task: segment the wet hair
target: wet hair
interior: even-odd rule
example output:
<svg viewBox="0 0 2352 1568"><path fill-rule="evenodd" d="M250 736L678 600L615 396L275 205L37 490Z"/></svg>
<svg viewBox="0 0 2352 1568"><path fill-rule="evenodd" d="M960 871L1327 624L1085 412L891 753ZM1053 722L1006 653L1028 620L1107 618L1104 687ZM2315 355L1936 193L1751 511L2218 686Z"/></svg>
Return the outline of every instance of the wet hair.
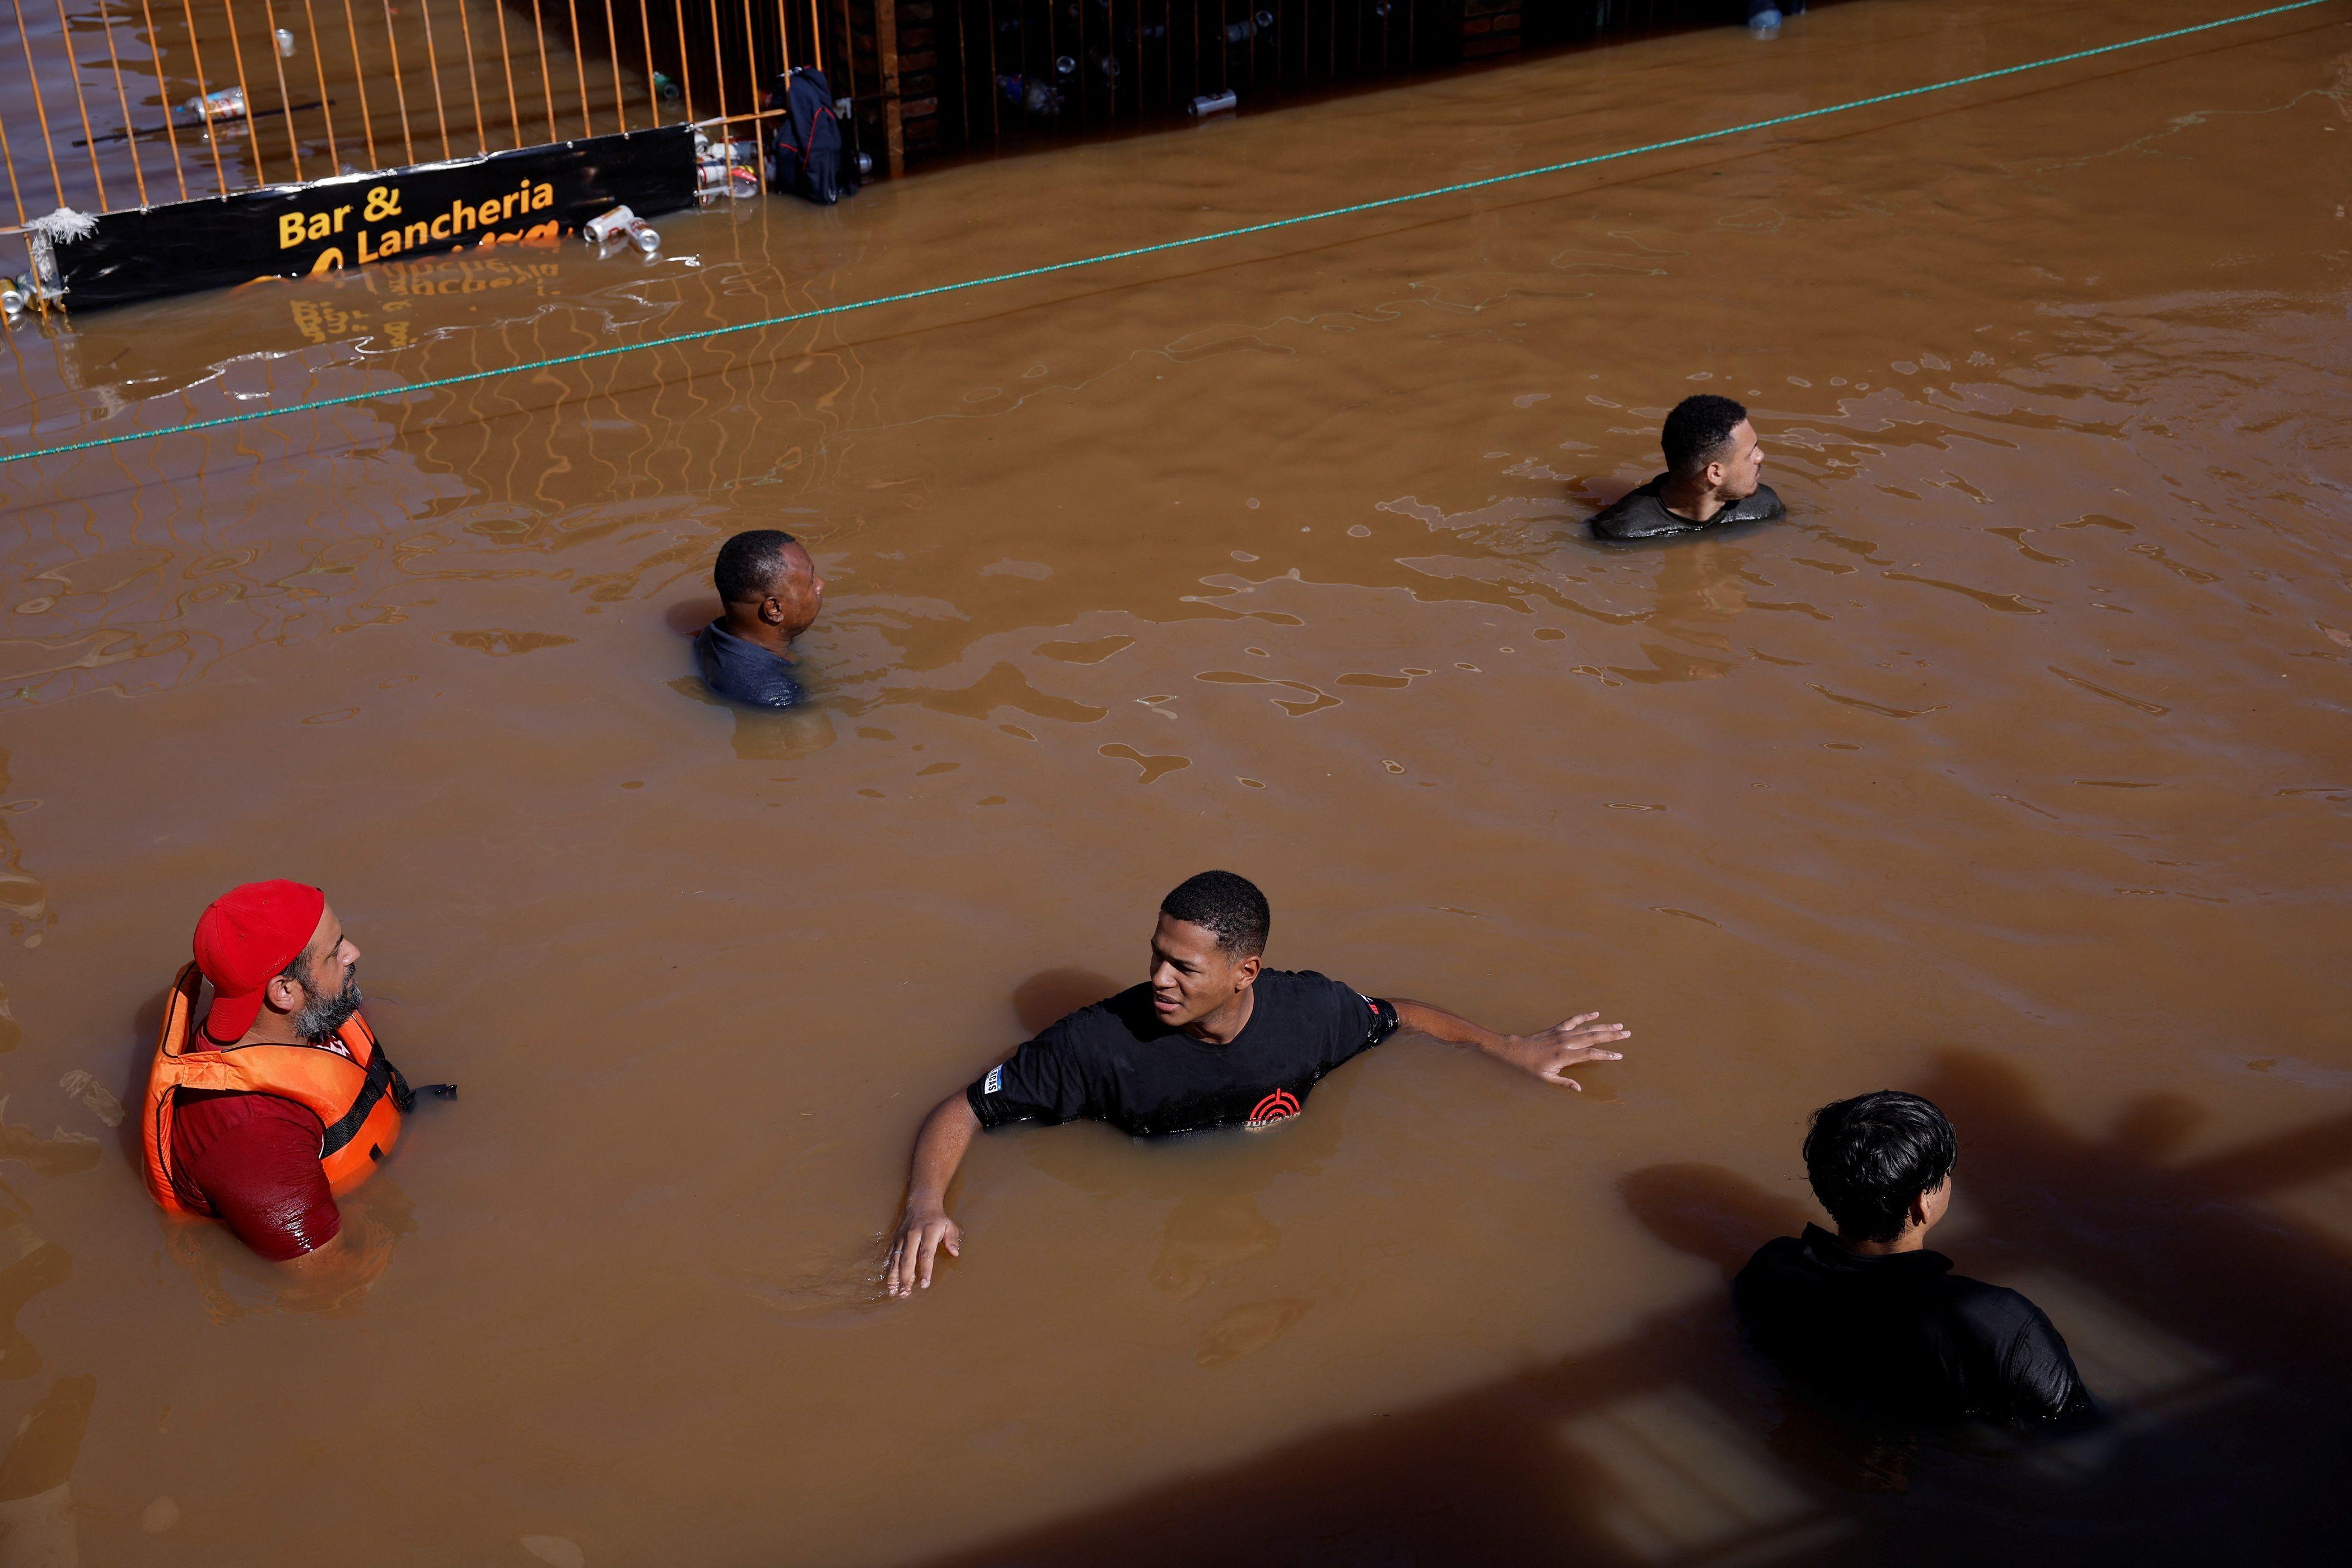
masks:
<svg viewBox="0 0 2352 1568"><path fill-rule="evenodd" d="M1660 439L1669 471L1678 477L1696 474L1726 447L1735 427L1748 417L1747 409L1735 400L1716 395L1698 395L1685 398L1668 414Z"/></svg>
<svg viewBox="0 0 2352 1568"><path fill-rule="evenodd" d="M781 571L786 547L798 542L793 535L778 530L757 530L736 533L726 541L719 552L714 569L714 583L721 601L730 604L755 602L764 597Z"/></svg>
<svg viewBox="0 0 2352 1568"><path fill-rule="evenodd" d="M1160 913L1177 920L1202 926L1215 936L1220 950L1237 958L1263 955L1270 929L1270 908L1260 889L1244 878L1226 871L1213 870L1194 875L1167 895L1160 907Z"/></svg>
<svg viewBox="0 0 2352 1568"><path fill-rule="evenodd" d="M1882 1243L1895 1239L1906 1226L1913 1202L1948 1179L1957 1162L1957 1141L1952 1126L1937 1107L1923 1098L1901 1091L1882 1090L1832 1103L1815 1112L1802 1150L1811 1188L1844 1237Z"/></svg>

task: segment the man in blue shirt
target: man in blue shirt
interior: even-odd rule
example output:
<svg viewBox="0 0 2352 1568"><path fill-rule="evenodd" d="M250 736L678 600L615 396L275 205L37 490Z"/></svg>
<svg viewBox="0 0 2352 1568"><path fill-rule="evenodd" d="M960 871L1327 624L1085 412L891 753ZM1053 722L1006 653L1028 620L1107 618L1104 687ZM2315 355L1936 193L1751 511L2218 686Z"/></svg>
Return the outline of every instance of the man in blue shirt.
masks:
<svg viewBox="0 0 2352 1568"><path fill-rule="evenodd" d="M824 585L806 551L792 534L772 529L736 533L721 546L713 576L723 607L721 616L695 637L694 649L698 674L713 694L739 702L772 709L793 708L803 700L803 693L793 675L791 645L817 617Z"/></svg>

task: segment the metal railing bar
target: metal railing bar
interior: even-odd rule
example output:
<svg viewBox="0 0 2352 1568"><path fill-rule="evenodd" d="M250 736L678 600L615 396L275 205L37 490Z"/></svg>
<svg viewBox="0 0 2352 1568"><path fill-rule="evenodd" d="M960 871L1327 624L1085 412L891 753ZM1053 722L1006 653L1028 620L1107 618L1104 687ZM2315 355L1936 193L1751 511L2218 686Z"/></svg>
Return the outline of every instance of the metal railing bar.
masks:
<svg viewBox="0 0 2352 1568"><path fill-rule="evenodd" d="M628 131L625 113L625 101L619 62L620 46L612 0L604 0L607 27L606 50L610 62L616 115L619 132L625 135Z"/></svg>
<svg viewBox="0 0 2352 1568"><path fill-rule="evenodd" d="M333 125L330 96L324 79L323 50L320 47L319 30L315 18L314 0L303 0L306 26L309 29L310 47L327 138L331 172L340 172L342 162Z"/></svg>
<svg viewBox="0 0 2352 1568"><path fill-rule="evenodd" d="M713 71L714 77L713 90L714 105L723 121L730 117L727 112L726 77L723 61L726 51L719 41L718 0L708 0L712 39L714 45Z"/></svg>
<svg viewBox="0 0 2352 1568"><path fill-rule="evenodd" d="M347 36L354 69L354 83L358 92L369 166L372 170L382 166L373 141L372 118L367 91L369 74L361 62L352 0L343 0L347 26Z"/></svg>
<svg viewBox="0 0 2352 1568"><path fill-rule="evenodd" d="M238 90L244 105L242 117L247 134L248 144L254 160L254 184L268 184L265 162L259 146L257 127L253 110L253 98L246 75L234 15L228 8L228 0L223 0L224 13L228 24L234 63L236 68ZM212 119L207 111L207 123Z"/></svg>
<svg viewBox="0 0 2352 1568"><path fill-rule="evenodd" d="M20 231L28 220L23 199L12 150L8 142L5 119L0 119L0 164L5 166L8 174L10 192L16 211L18 226Z"/></svg>
<svg viewBox="0 0 2352 1568"><path fill-rule="evenodd" d="M107 44L109 61L123 118L125 139L139 195L139 205L143 208L149 205L142 167L122 77L121 68L110 19L101 10L100 22Z"/></svg>
<svg viewBox="0 0 2352 1568"><path fill-rule="evenodd" d="M558 140L555 119L554 96L546 52L546 31L540 0L532 0L534 17L534 31L537 41L549 137L550 142Z"/></svg>
<svg viewBox="0 0 2352 1568"><path fill-rule="evenodd" d="M66 54L68 77L73 86L79 114L84 132L84 142L89 154L100 210L106 210L110 205L106 197L102 174L79 72L79 64L74 53L70 26L65 13L63 0L56 0L61 33L60 44Z"/></svg>
<svg viewBox="0 0 2352 1568"><path fill-rule="evenodd" d="M818 11L818 0L809 0L811 21L811 46L814 68L824 70L823 35L821 20Z"/></svg>
<svg viewBox="0 0 2352 1568"><path fill-rule="evenodd" d="M193 12L193 0L183 0L184 13L187 23L192 60L195 72L198 93L197 102L201 107L207 102L208 91ZM224 165L219 148L218 138L212 133L208 111L203 118L206 145L210 150L220 194L225 195L229 193ZM172 106L166 101L164 108L167 118L172 111Z"/></svg>
<svg viewBox="0 0 2352 1568"><path fill-rule="evenodd" d="M188 199L187 188L162 63L162 48L153 23L150 0L140 0L150 46L154 60L158 98L164 114L164 127L181 200ZM11 166L12 184L15 176Z"/></svg>
<svg viewBox="0 0 2352 1568"><path fill-rule="evenodd" d="M583 119L583 135L593 136L593 121L590 111L585 87L584 60L577 16L577 0L567 0L570 18L571 40L574 57L575 78Z"/></svg>
<svg viewBox="0 0 2352 1568"><path fill-rule="evenodd" d="M679 79L684 113L689 122L695 121L689 60L683 18L683 0L673 0L674 15L678 48Z"/></svg>
<svg viewBox="0 0 2352 1568"><path fill-rule="evenodd" d="M662 122L659 89L652 52L652 25L650 21L649 0L639 0L642 40L645 52L646 83L651 112L651 122L656 127Z"/></svg>
<svg viewBox="0 0 2352 1568"><path fill-rule="evenodd" d="M390 0L382 0L388 44L390 47L391 74L395 86L396 100L400 113L401 128L405 162L411 165L416 162L402 71L397 37L394 27Z"/></svg>
<svg viewBox="0 0 2352 1568"><path fill-rule="evenodd" d="M452 153L448 140L448 130L437 61L437 51L432 25L430 0L418 0L428 58L428 76L433 90L436 125L442 146L443 161L450 160Z"/></svg>
<svg viewBox="0 0 2352 1568"><path fill-rule="evenodd" d="M516 148L523 145L520 121L519 102L515 88L506 17L506 8L501 0L490 0L497 18L501 58L509 106L510 126Z"/></svg>
<svg viewBox="0 0 2352 1568"><path fill-rule="evenodd" d="M470 98L475 112L478 154L487 154L488 151L486 128L479 90L475 46L471 32L469 0L456 0L461 25L461 36L464 45Z"/></svg>
<svg viewBox="0 0 2352 1568"><path fill-rule="evenodd" d="M265 0L265 15L271 43L271 58L280 91L285 128L296 181L299 184L303 179L299 143L294 124L294 110L285 75L283 52L277 45L278 26L275 16L275 0ZM248 102L247 116L253 116L254 107Z"/></svg>
<svg viewBox="0 0 2352 1568"><path fill-rule="evenodd" d="M744 59L750 104L755 112L760 107L761 99L751 0L742 0L743 16L745 26ZM781 0L778 10L781 21Z"/></svg>

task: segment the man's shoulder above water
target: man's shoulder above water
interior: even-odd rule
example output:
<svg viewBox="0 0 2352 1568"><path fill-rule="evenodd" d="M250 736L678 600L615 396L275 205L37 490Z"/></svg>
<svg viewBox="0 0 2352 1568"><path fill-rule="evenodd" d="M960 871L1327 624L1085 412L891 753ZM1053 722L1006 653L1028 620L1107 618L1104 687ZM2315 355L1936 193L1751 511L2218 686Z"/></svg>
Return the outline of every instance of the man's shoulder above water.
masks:
<svg viewBox="0 0 2352 1568"><path fill-rule="evenodd" d="M1591 529L1596 537L1612 540L1640 540L1718 528L1737 523L1768 521L1783 515L1783 504L1770 487L1759 485L1751 495L1727 505L1704 522L1677 514L1666 507L1662 497L1670 476L1662 473L1592 517Z"/></svg>
<svg viewBox="0 0 2352 1568"><path fill-rule="evenodd" d="M791 708L804 701L804 693L793 676L793 660L730 633L716 619L697 634L693 643L698 675L714 694L731 700L772 709Z"/></svg>

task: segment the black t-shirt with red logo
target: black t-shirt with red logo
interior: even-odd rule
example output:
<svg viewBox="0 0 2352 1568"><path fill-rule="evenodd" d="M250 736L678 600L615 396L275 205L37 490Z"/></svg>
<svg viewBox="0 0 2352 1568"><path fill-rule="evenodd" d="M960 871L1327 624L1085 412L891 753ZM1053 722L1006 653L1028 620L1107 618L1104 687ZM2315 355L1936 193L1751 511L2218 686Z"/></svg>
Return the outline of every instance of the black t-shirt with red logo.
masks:
<svg viewBox="0 0 2352 1568"><path fill-rule="evenodd" d="M1234 1124L1264 1125L1297 1113L1314 1084L1334 1068L1389 1037L1399 1026L1394 1007L1316 973L1268 970L1254 982L1253 1012L1238 1037L1223 1046L1203 1042L1160 1022L1147 984L1141 984L1060 1019L968 1089L967 1100L984 1128L1025 1121L1058 1123L1083 1119L1105 1121L1139 1137Z"/></svg>

